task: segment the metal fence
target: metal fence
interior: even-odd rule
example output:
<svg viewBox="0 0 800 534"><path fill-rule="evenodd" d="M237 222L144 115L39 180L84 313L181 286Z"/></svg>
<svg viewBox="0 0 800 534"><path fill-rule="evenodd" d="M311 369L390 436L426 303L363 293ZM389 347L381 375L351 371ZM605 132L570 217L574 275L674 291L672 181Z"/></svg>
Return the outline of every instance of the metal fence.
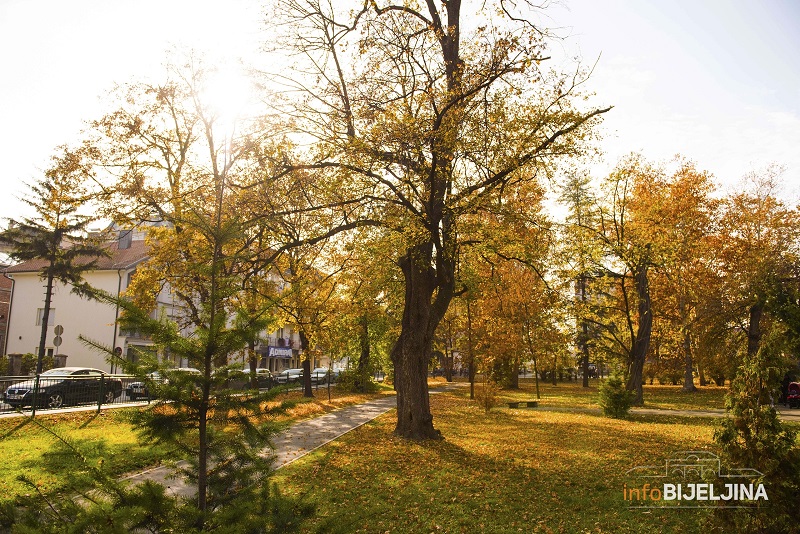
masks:
<svg viewBox="0 0 800 534"><path fill-rule="evenodd" d="M95 408L99 411L103 406L133 403L147 403L155 398L155 394L147 390L147 383L140 378L129 375L53 376L44 374L33 376L0 376L0 414L19 412L29 415L42 411L55 410L74 407ZM260 377L258 379L258 389L264 390L283 385L287 391L303 388L299 381L286 384L278 384L273 377ZM249 380L230 380L228 388L245 390L250 387ZM321 384L317 383L314 388L319 388Z"/></svg>
<svg viewBox="0 0 800 534"><path fill-rule="evenodd" d="M30 415L40 411L53 410L75 407L92 408L99 410L104 406L134 403L147 403L154 399L155 395L147 390L147 383L140 378L129 375L110 374L83 376L51 376L46 373L33 376L0 376L0 414L19 412ZM258 387L261 391L281 386L287 391L302 389L303 385L300 379L281 384L272 376L257 376ZM250 386L249 380L240 378L230 380L226 385L232 389L247 390ZM327 378L312 381L312 387L316 390L327 387ZM375 377L379 381L384 377ZM334 374L332 382L336 382Z"/></svg>
<svg viewBox="0 0 800 534"><path fill-rule="evenodd" d="M139 380L129 375L53 376L44 374L33 376L8 376L0 377L0 413L21 411L28 414L42 410L51 410L77 406L96 406L98 410L104 405L132 402L128 392L130 384Z"/></svg>

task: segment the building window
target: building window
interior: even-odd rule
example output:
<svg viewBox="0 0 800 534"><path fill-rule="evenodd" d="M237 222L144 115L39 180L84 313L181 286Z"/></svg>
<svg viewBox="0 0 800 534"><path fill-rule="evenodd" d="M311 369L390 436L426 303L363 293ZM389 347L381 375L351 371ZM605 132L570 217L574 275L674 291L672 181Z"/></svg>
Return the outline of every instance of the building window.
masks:
<svg viewBox="0 0 800 534"><path fill-rule="evenodd" d="M43 321L44 313L44 308L38 308L37 313L36 326L41 326ZM53 326L55 323L55 309L50 308L48 319L48 326Z"/></svg>

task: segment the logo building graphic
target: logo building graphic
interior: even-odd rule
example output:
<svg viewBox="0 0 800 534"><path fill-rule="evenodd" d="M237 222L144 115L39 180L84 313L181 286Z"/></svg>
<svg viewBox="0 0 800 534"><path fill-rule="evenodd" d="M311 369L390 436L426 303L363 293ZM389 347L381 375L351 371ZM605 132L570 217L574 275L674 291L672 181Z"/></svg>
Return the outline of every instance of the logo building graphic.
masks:
<svg viewBox="0 0 800 534"><path fill-rule="evenodd" d="M755 469L745 468L724 469L718 456L708 451L680 451L665 460L663 465L636 466L628 470L625 475L632 481L623 485L623 497L631 508L648 508L671 507L698 508L719 507L740 508L754 506L758 500L768 501L768 495L765 486L757 481L764 475Z"/></svg>

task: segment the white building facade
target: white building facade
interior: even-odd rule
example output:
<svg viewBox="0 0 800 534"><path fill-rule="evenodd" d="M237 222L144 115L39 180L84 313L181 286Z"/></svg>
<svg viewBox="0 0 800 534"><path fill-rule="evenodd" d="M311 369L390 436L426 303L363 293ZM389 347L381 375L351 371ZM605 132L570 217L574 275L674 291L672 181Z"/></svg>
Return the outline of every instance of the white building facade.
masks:
<svg viewBox="0 0 800 534"><path fill-rule="evenodd" d="M151 343L145 340L130 339L119 330L116 322L119 312L115 305L81 297L73 293L70 286L56 283L53 290L44 354L51 356L66 356L66 365L94 367L108 372L117 371L116 367L107 361L106 355L85 345L79 337L86 338L107 346L117 347L127 354L139 344L143 349ZM45 296L45 283L38 275L45 263L39 259L7 268L5 275L13 281L8 333L5 354L38 353ZM96 268L85 273L83 277L87 283L117 297L126 289L137 266L149 256L144 240L134 240L131 234L109 246L110 257L98 259Z"/></svg>
<svg viewBox="0 0 800 534"><path fill-rule="evenodd" d="M137 332L120 329L117 323L120 311L115 305L79 296L71 292L71 287L55 283L53 291L45 345L45 355L57 357L61 365L94 367L111 373L121 373L120 365L108 361L108 355L86 345L81 337L115 349L128 360L134 361L143 353L155 354L155 348L151 340ZM6 268L4 275L13 281L7 340L4 354L38 354L45 295L45 282L38 276L45 263L39 259ZM120 239L109 245L110 257L97 259L97 268L83 273L84 282L113 296L120 296L130 284L139 265L148 259L149 252L143 234L122 231ZM287 326L269 334L265 332L255 349L258 366L277 373L288 368L299 367L302 358L298 334ZM180 315L180 310L167 286L158 296L155 314ZM230 364L239 361L246 367L249 353L244 347L240 354L231 356ZM188 361L179 361L172 357L172 363L177 367L190 366Z"/></svg>

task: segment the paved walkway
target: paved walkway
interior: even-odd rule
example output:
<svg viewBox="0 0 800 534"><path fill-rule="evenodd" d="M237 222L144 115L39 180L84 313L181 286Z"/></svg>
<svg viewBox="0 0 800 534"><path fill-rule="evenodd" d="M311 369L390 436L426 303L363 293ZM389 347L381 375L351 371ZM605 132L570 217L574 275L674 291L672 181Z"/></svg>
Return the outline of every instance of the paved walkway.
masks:
<svg viewBox="0 0 800 534"><path fill-rule="evenodd" d="M319 417L299 422L279 434L273 439L274 451L264 451L276 455L274 467L278 469L302 457L316 449L359 427L396 407L396 396L392 396L346 407ZM150 479L164 485L170 494L190 497L195 494L196 488L184 479L174 477L173 470L165 466L160 466L124 478L134 483Z"/></svg>
<svg viewBox="0 0 800 534"><path fill-rule="evenodd" d="M319 417L299 422L280 433L272 440L274 450L264 451L275 455L274 469L278 469L296 460L389 411L396 408L396 395L386 397L343 408ZM191 497L195 494L196 488L184 479L174 476L172 469L162 465L124 478L134 483L146 480L153 480L163 485L169 494ZM457 385L451 383L431 389L430 393L434 395Z"/></svg>
<svg viewBox="0 0 800 534"><path fill-rule="evenodd" d="M297 423L273 439L274 451L276 458L274 466L278 469L295 460L353 430L389 411L396 408L396 396L389 397L366 402L362 404L350 406L315 418Z"/></svg>

